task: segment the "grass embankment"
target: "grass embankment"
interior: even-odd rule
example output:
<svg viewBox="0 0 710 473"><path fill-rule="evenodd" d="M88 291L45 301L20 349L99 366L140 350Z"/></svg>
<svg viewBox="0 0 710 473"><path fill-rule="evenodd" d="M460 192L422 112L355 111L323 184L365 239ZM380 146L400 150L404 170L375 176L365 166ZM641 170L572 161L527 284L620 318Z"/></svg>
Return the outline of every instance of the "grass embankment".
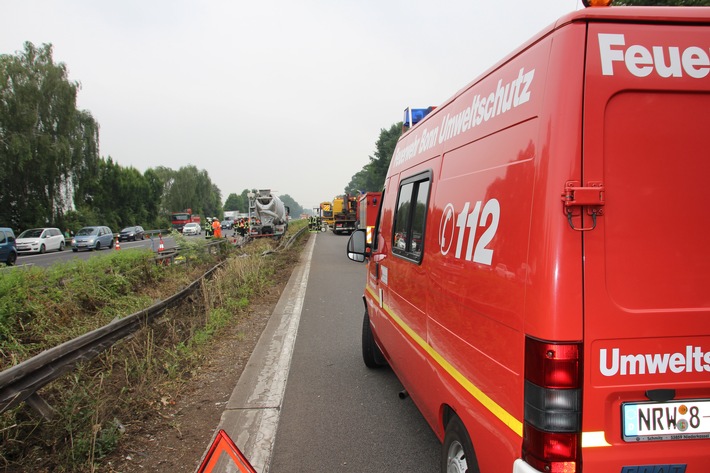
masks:
<svg viewBox="0 0 710 473"><path fill-rule="evenodd" d="M274 246L272 241L256 241L241 249L233 248L218 270L179 307L167 311L154 323L41 390L38 394L56 410L51 420L44 419L25 404L0 414L0 471L95 471L99 459L117 447L124 422L152 414L157 404L176 397L208 353L207 344L225 326L247 316L249 303L270 285L277 271L288 271L297 260L301 245L263 257L265 250ZM0 370L6 369L45 350L152 305L170 296L197 279L217 263L216 257L204 251L204 239L181 239L183 264L169 266L157 265L151 251L120 251L82 261L76 260L49 268L31 268L0 273ZM288 237L301 227L292 224Z"/></svg>

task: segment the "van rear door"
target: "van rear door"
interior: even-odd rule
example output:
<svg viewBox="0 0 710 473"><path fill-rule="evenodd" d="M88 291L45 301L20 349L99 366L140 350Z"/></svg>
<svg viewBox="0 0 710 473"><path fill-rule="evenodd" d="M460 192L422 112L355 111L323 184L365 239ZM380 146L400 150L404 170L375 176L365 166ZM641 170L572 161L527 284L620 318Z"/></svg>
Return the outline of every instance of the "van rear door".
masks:
<svg viewBox="0 0 710 473"><path fill-rule="evenodd" d="M581 232L584 244L584 313L585 377L583 397L583 460L586 471L632 471L638 465L687 465L687 471L708 471L710 444L710 291L707 284L710 267L710 220L707 215L710 168L710 28L707 17L686 23L681 18L662 24L589 23L584 106L583 156L583 187L602 187L595 229ZM585 215L584 227L594 227L589 207L580 209Z"/></svg>

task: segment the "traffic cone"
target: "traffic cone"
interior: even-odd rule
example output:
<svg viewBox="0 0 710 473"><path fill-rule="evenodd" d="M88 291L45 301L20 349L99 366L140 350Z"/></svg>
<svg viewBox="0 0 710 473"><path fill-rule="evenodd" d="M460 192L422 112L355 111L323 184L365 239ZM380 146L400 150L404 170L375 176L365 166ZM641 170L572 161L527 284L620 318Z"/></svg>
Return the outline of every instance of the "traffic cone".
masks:
<svg viewBox="0 0 710 473"><path fill-rule="evenodd" d="M159 241L159 245L158 252L163 252L164 250L164 245L162 237L162 235L159 235L160 240Z"/></svg>
<svg viewBox="0 0 710 473"><path fill-rule="evenodd" d="M116 237L115 246L115 250L120 250L120 241L118 237Z"/></svg>

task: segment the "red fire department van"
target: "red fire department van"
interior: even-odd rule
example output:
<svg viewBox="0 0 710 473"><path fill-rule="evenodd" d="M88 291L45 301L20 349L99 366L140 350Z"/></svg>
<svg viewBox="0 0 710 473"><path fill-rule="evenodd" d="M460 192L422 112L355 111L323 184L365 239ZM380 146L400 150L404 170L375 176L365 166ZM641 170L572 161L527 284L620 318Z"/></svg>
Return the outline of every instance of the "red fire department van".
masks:
<svg viewBox="0 0 710 473"><path fill-rule="evenodd" d="M347 247L350 259L368 262L362 339L364 361L370 368L389 364L442 443L441 470L451 472L704 473L710 471L710 221L704 213L710 200L705 189L710 172L710 8L597 7L584 9L562 17L436 109L401 136L390 164L373 243L368 245L362 229L352 235Z"/></svg>

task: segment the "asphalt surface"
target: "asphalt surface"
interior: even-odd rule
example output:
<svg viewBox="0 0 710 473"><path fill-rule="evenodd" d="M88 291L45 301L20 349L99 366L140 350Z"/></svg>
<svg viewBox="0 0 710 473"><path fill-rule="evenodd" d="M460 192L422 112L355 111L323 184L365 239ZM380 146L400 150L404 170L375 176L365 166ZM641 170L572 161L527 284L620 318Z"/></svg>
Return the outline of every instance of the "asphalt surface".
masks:
<svg viewBox="0 0 710 473"><path fill-rule="evenodd" d="M308 472L431 472L439 469L440 443L410 399L401 400L398 394L403 388L389 367L372 371L363 365L361 353L361 331L364 308L362 297L365 280L365 265L349 261L344 253L347 237L326 233L312 234L301 265L296 269L229 402L220 424L259 473ZM238 471L232 466L223 466L213 471Z"/></svg>

